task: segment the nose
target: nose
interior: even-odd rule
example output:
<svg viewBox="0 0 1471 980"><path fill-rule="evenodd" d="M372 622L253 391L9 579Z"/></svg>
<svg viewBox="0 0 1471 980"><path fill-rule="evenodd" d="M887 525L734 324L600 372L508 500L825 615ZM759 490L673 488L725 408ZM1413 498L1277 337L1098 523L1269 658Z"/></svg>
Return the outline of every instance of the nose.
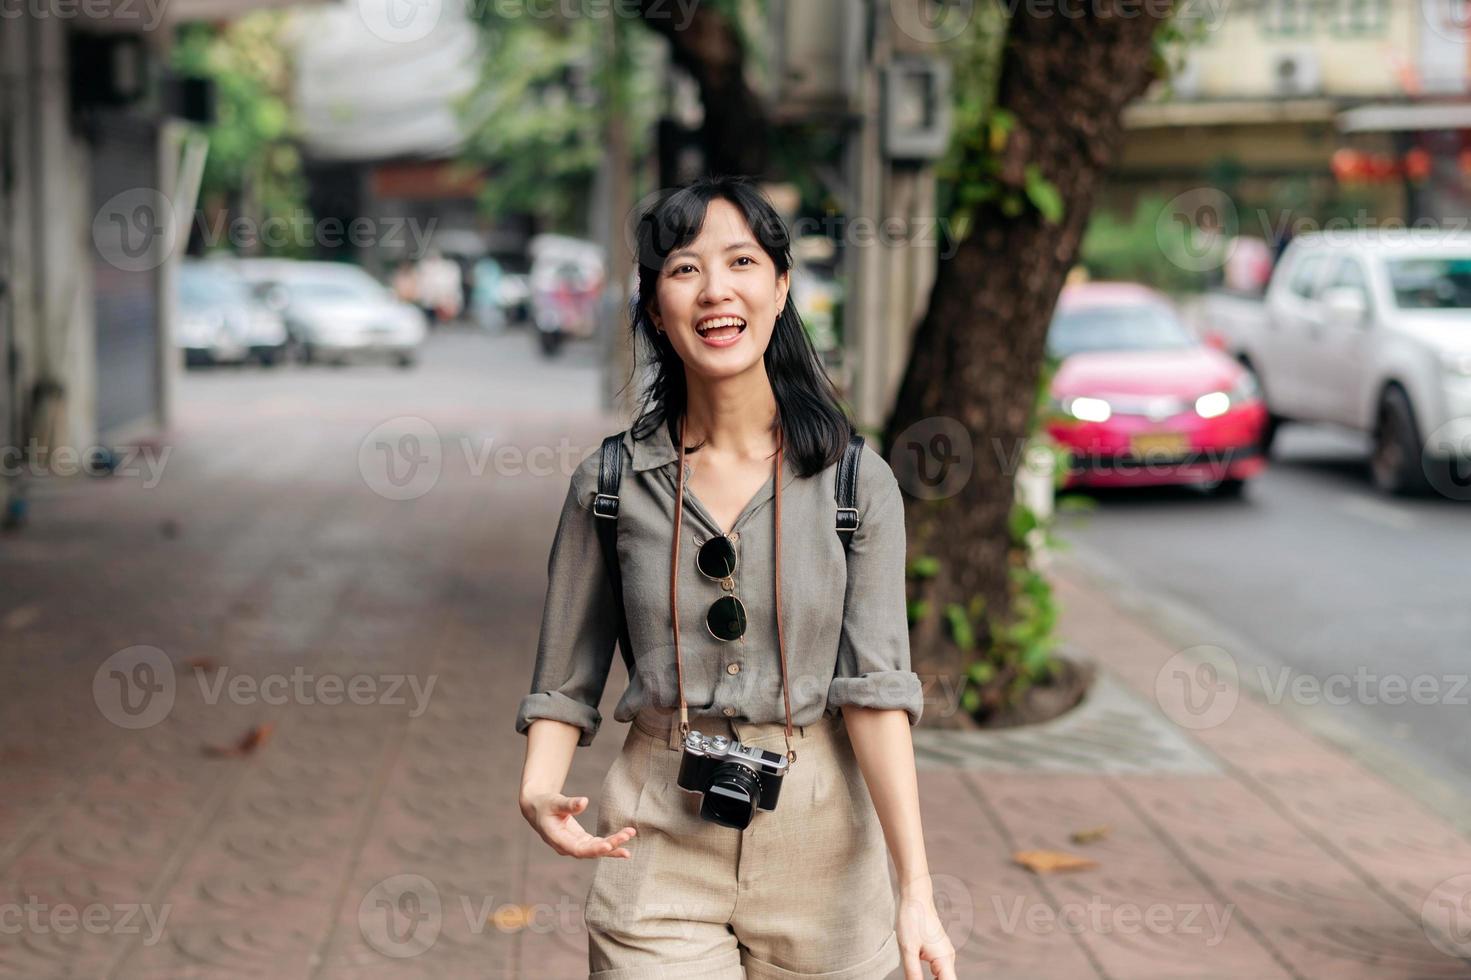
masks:
<svg viewBox="0 0 1471 980"><path fill-rule="evenodd" d="M732 294L731 282L726 271L718 266L705 273L703 279L699 299L702 305L716 305L730 298Z"/></svg>

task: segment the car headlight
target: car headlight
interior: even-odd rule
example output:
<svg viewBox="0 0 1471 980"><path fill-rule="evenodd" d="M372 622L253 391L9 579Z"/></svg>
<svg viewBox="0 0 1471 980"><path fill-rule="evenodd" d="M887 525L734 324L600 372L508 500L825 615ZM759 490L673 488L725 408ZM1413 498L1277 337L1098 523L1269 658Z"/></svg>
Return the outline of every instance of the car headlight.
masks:
<svg viewBox="0 0 1471 980"><path fill-rule="evenodd" d="M1248 372L1243 372L1236 384L1228 391L1217 390L1203 394L1195 400L1194 407L1197 414L1203 418L1215 418L1246 402L1259 398L1260 392L1254 377Z"/></svg>
<svg viewBox="0 0 1471 980"><path fill-rule="evenodd" d="M1195 401L1195 410L1200 417L1209 419L1223 415L1230 410L1232 403L1230 394L1223 391L1213 391L1200 396Z"/></svg>
<svg viewBox="0 0 1471 980"><path fill-rule="evenodd" d="M1471 377L1471 352L1442 352L1440 355L1441 365L1446 372L1455 375L1465 377Z"/></svg>
<svg viewBox="0 0 1471 980"><path fill-rule="evenodd" d="M1085 396L1078 396L1053 401L1056 409L1065 415L1081 421L1092 422L1103 422L1108 420L1113 413L1109 402L1101 398Z"/></svg>

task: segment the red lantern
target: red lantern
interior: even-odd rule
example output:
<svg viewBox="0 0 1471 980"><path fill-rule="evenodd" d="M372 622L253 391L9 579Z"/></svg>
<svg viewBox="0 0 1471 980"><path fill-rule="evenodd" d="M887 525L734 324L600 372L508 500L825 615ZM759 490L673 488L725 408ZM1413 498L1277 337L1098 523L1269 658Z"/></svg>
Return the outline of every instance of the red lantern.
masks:
<svg viewBox="0 0 1471 980"><path fill-rule="evenodd" d="M1347 148L1342 148L1334 152L1331 161L1331 168L1335 178L1340 183L1354 183L1363 177L1363 163L1362 154L1355 150ZM1471 155L1471 149L1466 152Z"/></svg>
<svg viewBox="0 0 1471 980"><path fill-rule="evenodd" d="M1407 152L1404 162L1404 173L1409 180L1415 183L1424 182L1430 175L1432 167L1431 155L1424 148L1415 147Z"/></svg>

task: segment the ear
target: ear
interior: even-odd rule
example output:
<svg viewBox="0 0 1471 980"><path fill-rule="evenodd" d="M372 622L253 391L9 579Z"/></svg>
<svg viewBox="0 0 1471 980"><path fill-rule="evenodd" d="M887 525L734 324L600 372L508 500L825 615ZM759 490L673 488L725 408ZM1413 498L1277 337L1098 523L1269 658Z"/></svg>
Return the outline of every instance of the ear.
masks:
<svg viewBox="0 0 1471 980"><path fill-rule="evenodd" d="M779 311L783 310L787 302L791 281L790 268L779 275L777 282L777 307Z"/></svg>

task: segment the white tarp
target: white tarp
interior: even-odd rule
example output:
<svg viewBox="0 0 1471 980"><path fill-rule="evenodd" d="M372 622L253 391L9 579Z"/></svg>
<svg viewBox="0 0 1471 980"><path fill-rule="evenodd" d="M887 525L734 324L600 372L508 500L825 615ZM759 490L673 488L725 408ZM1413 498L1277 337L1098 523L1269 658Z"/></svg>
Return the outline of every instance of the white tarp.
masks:
<svg viewBox="0 0 1471 980"><path fill-rule="evenodd" d="M409 156L438 157L455 154L464 140L455 104L475 86L479 72L478 30L464 17L464 7L453 0L349 0L342 4L300 10L296 17L296 100L303 126L303 141L310 156L324 160L367 160Z"/></svg>

